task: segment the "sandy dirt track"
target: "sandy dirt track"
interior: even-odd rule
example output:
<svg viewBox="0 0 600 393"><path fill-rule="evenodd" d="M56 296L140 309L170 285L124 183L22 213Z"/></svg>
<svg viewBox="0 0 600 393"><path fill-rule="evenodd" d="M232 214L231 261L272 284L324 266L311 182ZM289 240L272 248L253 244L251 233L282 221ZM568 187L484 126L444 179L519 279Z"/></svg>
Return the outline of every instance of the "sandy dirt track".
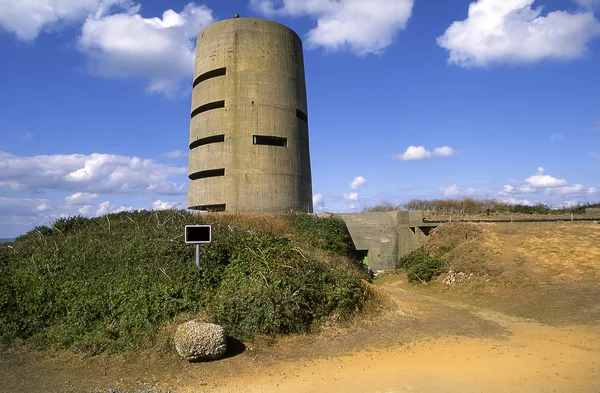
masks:
<svg viewBox="0 0 600 393"><path fill-rule="evenodd" d="M450 337L415 343L405 346L359 352L350 356L334 357L313 361L303 361L285 364L228 381L223 387L203 391L228 392L240 391L251 392L428 392L600 392L600 333L596 330L582 327L556 328L540 325L536 323L516 322L509 325L512 336L507 339L489 339ZM197 392L198 387L191 387L182 391Z"/></svg>

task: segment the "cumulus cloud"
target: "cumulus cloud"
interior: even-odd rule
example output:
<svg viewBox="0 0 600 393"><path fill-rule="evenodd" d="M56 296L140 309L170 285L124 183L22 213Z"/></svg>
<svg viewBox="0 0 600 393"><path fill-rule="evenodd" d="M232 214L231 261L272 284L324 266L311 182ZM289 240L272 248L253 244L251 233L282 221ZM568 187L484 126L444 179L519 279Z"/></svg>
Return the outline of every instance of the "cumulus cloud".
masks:
<svg viewBox="0 0 600 393"><path fill-rule="evenodd" d="M354 179L350 184L352 190L358 190L366 181L366 179L364 177L360 176L356 177Z"/></svg>
<svg viewBox="0 0 600 393"><path fill-rule="evenodd" d="M453 149L449 146L443 146L441 147L435 148L432 153L434 156L445 157L449 157L455 154L456 153L454 149Z"/></svg>
<svg viewBox="0 0 600 393"><path fill-rule="evenodd" d="M509 185L505 185L502 187L502 191L498 194L503 194L505 195L513 193L515 190L515 188L513 186Z"/></svg>
<svg viewBox="0 0 600 393"><path fill-rule="evenodd" d="M600 34L600 23L591 12L580 12L554 11L542 16L542 7L533 8L534 0L478 0L469 5L468 16L466 20L454 22L437 40L438 44L449 52L449 63L464 67L483 67L500 63L521 64L534 63L547 59L555 59L570 60L580 58L588 52L588 44L592 39Z"/></svg>
<svg viewBox="0 0 600 393"><path fill-rule="evenodd" d="M117 207L112 205L110 201L106 201L101 203L100 203L96 213L97 216L100 216L113 213L117 213L125 211L129 211L129 212L134 210L134 208L130 206L121 206Z"/></svg>
<svg viewBox="0 0 600 393"><path fill-rule="evenodd" d="M328 207L326 205L325 203L323 195L320 193L316 193L318 194L313 195L313 208L316 210L322 210Z"/></svg>
<svg viewBox="0 0 600 393"><path fill-rule="evenodd" d="M508 198L501 201L511 205L521 205L532 206L533 204L532 202L526 199L519 199L512 197Z"/></svg>
<svg viewBox="0 0 600 393"><path fill-rule="evenodd" d="M593 10L600 10L600 0L576 0L580 5L582 7L586 9Z"/></svg>
<svg viewBox="0 0 600 393"><path fill-rule="evenodd" d="M175 159L180 158L185 156L185 152L181 150L174 150L176 151L171 151L161 154L161 157L169 159Z"/></svg>
<svg viewBox="0 0 600 393"><path fill-rule="evenodd" d="M40 33L43 30L82 20L89 14L95 12L101 6L106 8L112 4L121 1L85 0L0 0L0 27L7 31L14 33L19 39L27 41L35 39Z"/></svg>
<svg viewBox="0 0 600 393"><path fill-rule="evenodd" d="M394 156L395 159L402 160L423 160L431 158L432 154L431 152L426 150L424 146L409 146L405 152Z"/></svg>
<svg viewBox="0 0 600 393"><path fill-rule="evenodd" d="M393 156L394 159L407 161L414 160L425 160L429 159L433 156L442 157L449 157L455 154L456 152L452 147L448 146L444 146L435 148L432 152L428 150L423 146L409 146L404 153L401 153Z"/></svg>
<svg viewBox="0 0 600 393"><path fill-rule="evenodd" d="M37 216L46 211L52 209L52 202L47 199L23 198L12 198L0 197L0 216L11 216L18 217Z"/></svg>
<svg viewBox="0 0 600 393"><path fill-rule="evenodd" d="M153 192L157 194L167 194L184 193L185 184L178 185L169 180L170 177L181 176L188 172L186 168L162 164L149 159L116 155L95 153L88 155L77 154L63 155L19 156L10 153L0 152L0 188L7 188L20 191L39 192L50 190L67 191L92 194L106 193L134 194L143 191ZM75 201L77 197L72 196Z"/></svg>
<svg viewBox="0 0 600 393"><path fill-rule="evenodd" d="M553 177L549 175L544 175L544 168L539 167L536 175L527 178L525 181L528 185L534 188L539 188L556 187L566 185L567 181L564 179L558 179Z"/></svg>
<svg viewBox="0 0 600 393"><path fill-rule="evenodd" d="M447 187L440 187L440 190L445 197L454 197L459 195L460 194L460 190L458 185L454 184Z"/></svg>
<svg viewBox="0 0 600 393"><path fill-rule="evenodd" d="M582 196L596 194L596 188L583 185L584 184L575 184L569 185L566 179L559 179L546 174L543 167L538 167L535 175L531 176L524 180L523 184L519 185L515 187L511 185L504 185L500 191L498 191L498 195L508 196L517 195L541 193L542 191L545 195L552 196Z"/></svg>
<svg viewBox="0 0 600 393"><path fill-rule="evenodd" d="M157 200L153 202L152 207L153 210L167 210L176 208L182 205L182 202L173 202Z"/></svg>
<svg viewBox="0 0 600 393"><path fill-rule="evenodd" d="M395 36L406 27L407 22L411 16L414 0L309 0L251 0L251 4L255 10L269 17L277 15L294 16L308 16L316 19L317 26L308 32L306 41L309 46L321 47L334 51L346 48L360 55L380 53L391 44Z"/></svg>
<svg viewBox="0 0 600 393"><path fill-rule="evenodd" d="M193 40L202 28L214 21L212 11L205 6L189 3L179 13L170 9L164 12L161 18L144 18L139 13L140 5L130 6L126 12L107 15L101 12L89 16L85 21L78 42L79 49L89 57L89 70L98 75L109 78L128 77L138 77L148 81L147 88L150 92L160 92L171 96L181 91L183 82L189 82L193 74L194 60L194 45Z"/></svg>
<svg viewBox="0 0 600 393"><path fill-rule="evenodd" d="M70 204L82 204L84 205L95 199L99 197L99 195L86 192L77 192L66 197L65 199L65 203Z"/></svg>
<svg viewBox="0 0 600 393"><path fill-rule="evenodd" d="M555 192L562 195L583 194L584 194L586 190L583 184L575 184L571 186L565 186L559 187L555 189Z"/></svg>
<svg viewBox="0 0 600 393"><path fill-rule="evenodd" d="M344 195L344 199L346 200L355 201L359 199L359 195L358 192L352 192L350 193L345 193Z"/></svg>

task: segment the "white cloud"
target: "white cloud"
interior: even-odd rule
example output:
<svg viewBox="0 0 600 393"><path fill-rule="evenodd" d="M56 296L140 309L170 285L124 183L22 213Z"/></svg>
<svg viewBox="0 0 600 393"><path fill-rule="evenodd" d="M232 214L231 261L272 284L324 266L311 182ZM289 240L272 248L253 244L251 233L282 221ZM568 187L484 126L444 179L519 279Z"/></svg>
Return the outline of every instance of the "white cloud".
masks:
<svg viewBox="0 0 600 393"><path fill-rule="evenodd" d="M37 207L44 204L49 205L51 202L47 199L12 198L0 197L0 216L31 216L38 215L40 211Z"/></svg>
<svg viewBox="0 0 600 393"><path fill-rule="evenodd" d="M316 210L321 210L321 211L327 208L326 204L325 203L323 195L320 193L316 193L318 194L313 195L313 208Z"/></svg>
<svg viewBox="0 0 600 393"><path fill-rule="evenodd" d="M100 203L96 212L96 216L100 216L112 213L117 213L125 211L129 212L134 210L134 208L130 206L121 206L117 207L112 205L109 200L104 202Z"/></svg>
<svg viewBox="0 0 600 393"><path fill-rule="evenodd" d="M86 0L0 0L0 27L15 34L19 39L27 41L35 39L41 31L60 25L82 20L89 14L95 12L103 3L105 8L120 1Z"/></svg>
<svg viewBox="0 0 600 393"><path fill-rule="evenodd" d="M459 186L455 184L454 184L447 187L440 187L440 190L445 197L454 197L460 194Z"/></svg>
<svg viewBox="0 0 600 393"><path fill-rule="evenodd" d="M501 201L508 204L515 205L522 205L531 206L533 205L532 202L526 199L517 199L513 197L509 197L511 198L504 199Z"/></svg>
<svg viewBox="0 0 600 393"><path fill-rule="evenodd" d="M176 159L185 156L185 152L181 150L174 150L176 151L171 151L161 154L161 157L169 159Z"/></svg>
<svg viewBox="0 0 600 393"><path fill-rule="evenodd" d="M512 193L516 190L515 189L513 186L509 185L504 185L501 192L498 193L502 195L507 195Z"/></svg>
<svg viewBox="0 0 600 393"><path fill-rule="evenodd" d="M423 146L409 146L404 153L401 153L393 156L394 159L401 160L424 160L429 159L433 156L442 157L449 157L457 153L452 147L448 146L444 146L435 148L433 152L429 151Z"/></svg>
<svg viewBox="0 0 600 393"><path fill-rule="evenodd" d="M93 206L91 205L84 205L78 209L78 213L81 215L87 216L91 215L93 210Z"/></svg>
<svg viewBox="0 0 600 393"><path fill-rule="evenodd" d="M585 187L581 184L575 184L571 186L565 186L559 187L555 189L556 193L563 195L580 194L584 193L585 191Z"/></svg>
<svg viewBox="0 0 600 393"><path fill-rule="evenodd" d="M354 190L358 190L366 181L366 179L364 177L360 176L356 177L354 179L350 184L351 189Z"/></svg>
<svg viewBox="0 0 600 393"><path fill-rule="evenodd" d="M468 16L466 20L454 22L437 40L438 44L449 52L449 62L463 67L484 67L494 64L503 63L520 64L533 63L548 59L572 60L584 56L588 50L587 44L596 36L600 34L600 23L591 12L582 12L572 13L564 11L554 11L542 17L542 8L532 8L534 0L478 0L469 5Z"/></svg>
<svg viewBox="0 0 600 393"><path fill-rule="evenodd" d="M85 193L107 193L138 194L143 191L152 192L158 194L168 194L185 193L185 184L178 185L169 180L170 177L180 176L187 173L187 168L161 164L149 159L116 155L94 153L89 155L76 154L64 155L20 156L0 151L0 188L8 188L21 191L38 192L49 190L67 191Z"/></svg>
<svg viewBox="0 0 600 393"><path fill-rule="evenodd" d="M583 8L592 10L597 9L595 10L600 10L600 0L576 0Z"/></svg>
<svg viewBox="0 0 600 393"><path fill-rule="evenodd" d="M431 158L432 152L428 151L422 146L409 146L405 152L394 156L395 159L402 160L423 160Z"/></svg>
<svg viewBox="0 0 600 393"><path fill-rule="evenodd" d="M77 192L66 197L65 199L65 203L70 204L79 204L84 205L90 202L90 201L99 197L99 195L86 192Z"/></svg>
<svg viewBox="0 0 600 393"><path fill-rule="evenodd" d="M593 194L597 193L598 190L594 187L589 187L587 191L588 194Z"/></svg>
<svg viewBox="0 0 600 393"><path fill-rule="evenodd" d="M439 147L434 149L432 154L435 156L444 157L449 157L455 154L457 152L449 146L442 146L444 147Z"/></svg>
<svg viewBox="0 0 600 393"><path fill-rule="evenodd" d="M539 190L534 187L526 184L519 187L518 190L521 193L531 193L536 192Z"/></svg>
<svg viewBox="0 0 600 393"><path fill-rule="evenodd" d="M105 15L100 12L87 17L77 44L81 51L88 55L91 72L108 78L119 77L139 77L148 81L147 89L151 92L161 92L172 96L182 91L183 82L189 82L193 74L194 58L194 45L193 40L202 28L214 21L211 10L205 6L188 3L180 14L170 9L164 12L161 18L143 18L139 13L140 5L131 7L124 13Z"/></svg>
<svg viewBox="0 0 600 393"><path fill-rule="evenodd" d="M543 173L539 173L526 179L525 178L525 182L532 187L536 188L540 188L555 187L566 185L567 181L564 179L558 179L551 176L542 174Z"/></svg>
<svg viewBox="0 0 600 393"><path fill-rule="evenodd" d="M43 202L37 206L36 209L41 212L42 212L54 209L50 206L50 205L44 202Z"/></svg>
<svg viewBox="0 0 600 393"><path fill-rule="evenodd" d="M344 199L347 200L358 200L359 198L358 192L352 192L348 194L345 193L344 195Z"/></svg>
<svg viewBox="0 0 600 393"><path fill-rule="evenodd" d="M308 16L316 19L317 26L308 32L306 41L309 46L316 46L335 51L346 48L360 55L381 53L386 47L390 45L397 34L406 27L407 22L411 16L414 0L269 0L251 0L251 5L259 12L270 17L275 15L298 16Z"/></svg>
<svg viewBox="0 0 600 393"><path fill-rule="evenodd" d="M173 202L157 200L153 202L152 207L153 210L167 210L176 208L182 205L182 203L180 202Z"/></svg>
<svg viewBox="0 0 600 393"><path fill-rule="evenodd" d="M155 194L164 195L176 195L185 194L187 191L187 184L185 183L163 182L152 184L145 189Z"/></svg>

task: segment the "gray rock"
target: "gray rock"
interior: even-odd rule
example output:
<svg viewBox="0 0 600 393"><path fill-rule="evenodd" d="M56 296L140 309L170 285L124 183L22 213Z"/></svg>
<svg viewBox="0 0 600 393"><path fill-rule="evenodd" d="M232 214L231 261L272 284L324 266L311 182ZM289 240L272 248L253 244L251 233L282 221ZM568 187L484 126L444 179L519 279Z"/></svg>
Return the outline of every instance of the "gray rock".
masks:
<svg viewBox="0 0 600 393"><path fill-rule="evenodd" d="M220 358L226 353L227 347L226 333L223 327L215 324L205 323L195 320L179 325L174 336L174 343L178 354L188 361L203 360L211 360Z"/></svg>

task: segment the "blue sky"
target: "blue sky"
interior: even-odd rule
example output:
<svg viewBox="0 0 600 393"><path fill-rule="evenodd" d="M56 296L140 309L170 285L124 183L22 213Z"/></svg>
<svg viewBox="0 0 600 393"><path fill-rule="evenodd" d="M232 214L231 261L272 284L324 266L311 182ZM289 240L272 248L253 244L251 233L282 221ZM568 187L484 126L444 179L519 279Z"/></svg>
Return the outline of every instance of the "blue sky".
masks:
<svg viewBox="0 0 600 393"><path fill-rule="evenodd" d="M186 207L190 99L195 36L207 24L234 16L270 18L291 27L303 38L308 95L311 158L315 211L360 211L363 206L386 201L400 203L416 198L477 197L524 203L542 202L554 205L600 200L600 0L464 0L442 1L406 0L256 0L236 1L208 0L192 3L184 1L70 0L0 0L0 237L12 237L62 216L81 214L91 216L124 210Z"/></svg>

